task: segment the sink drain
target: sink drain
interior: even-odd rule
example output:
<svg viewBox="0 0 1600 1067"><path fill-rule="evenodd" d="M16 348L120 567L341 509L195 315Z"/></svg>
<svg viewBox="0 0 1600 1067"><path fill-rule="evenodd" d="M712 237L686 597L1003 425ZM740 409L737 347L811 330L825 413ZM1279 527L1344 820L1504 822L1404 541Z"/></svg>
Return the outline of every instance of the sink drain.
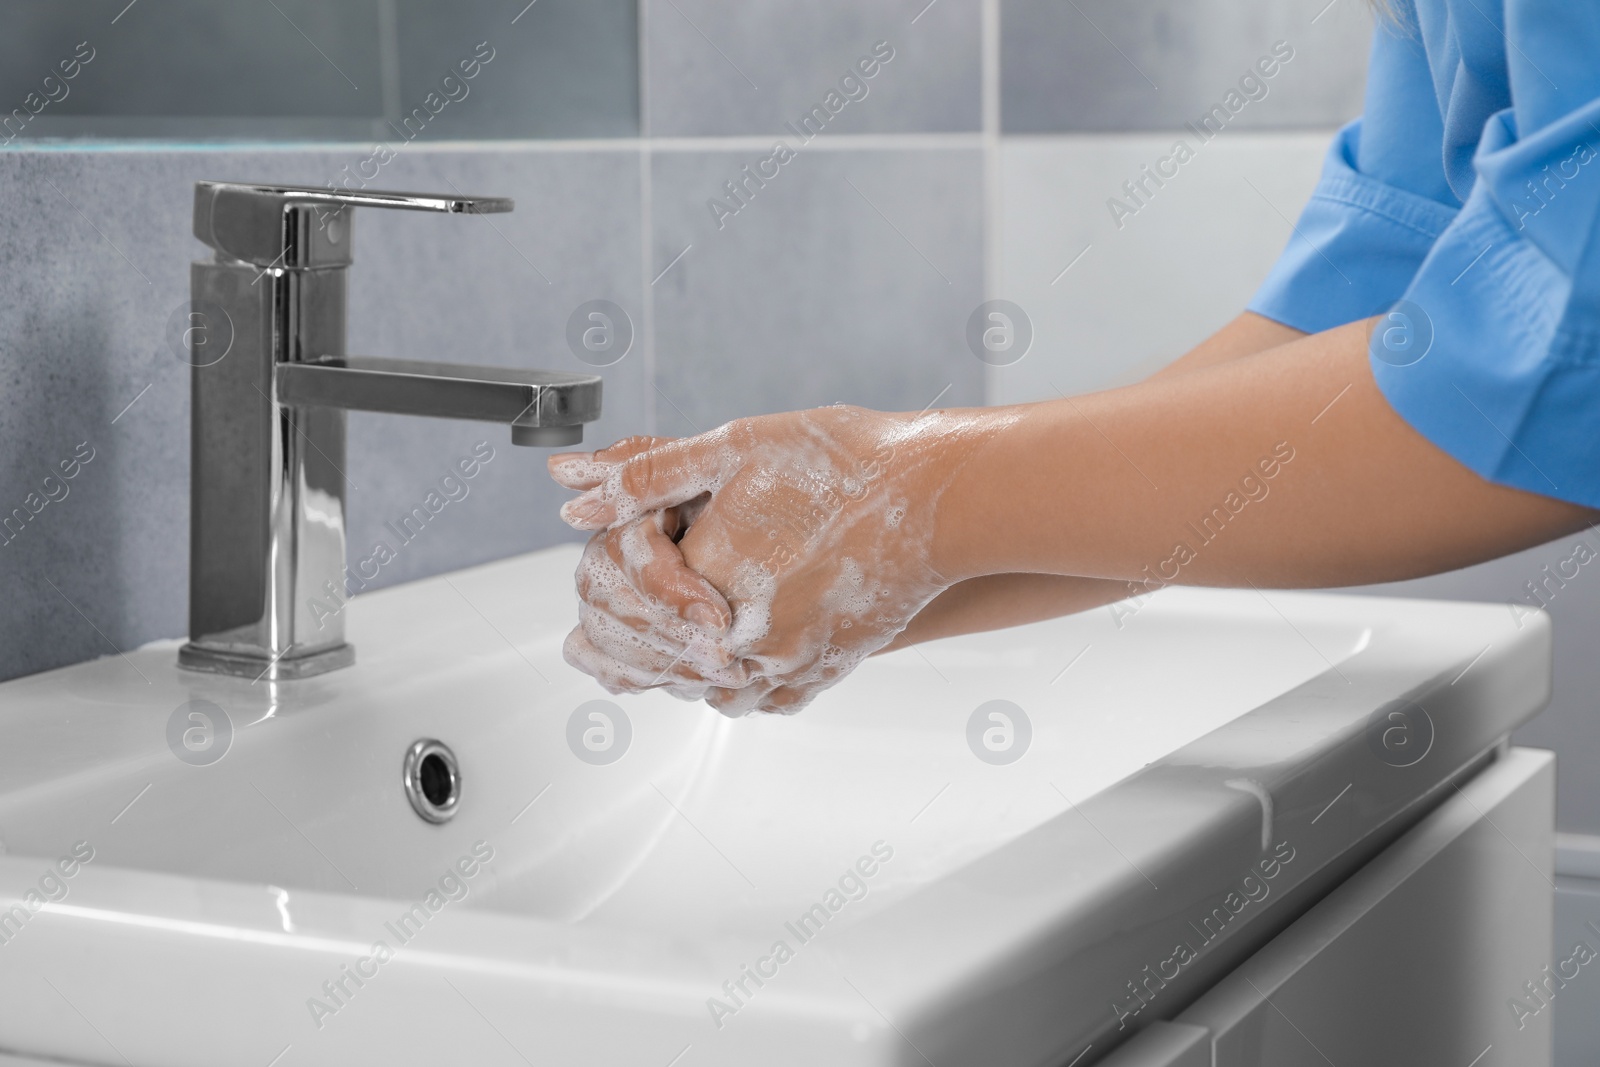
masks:
<svg viewBox="0 0 1600 1067"><path fill-rule="evenodd" d="M435 739L420 739L410 746L405 757L403 778L406 795L412 807L421 818L432 823L444 823L454 816L459 801L461 778L455 755L446 745Z"/></svg>

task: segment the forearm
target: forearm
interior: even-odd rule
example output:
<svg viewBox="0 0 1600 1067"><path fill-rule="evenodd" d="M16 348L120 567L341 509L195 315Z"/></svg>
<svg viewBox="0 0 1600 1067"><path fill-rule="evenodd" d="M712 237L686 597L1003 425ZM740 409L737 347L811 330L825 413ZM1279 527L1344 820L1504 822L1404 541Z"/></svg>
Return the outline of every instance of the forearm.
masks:
<svg viewBox="0 0 1600 1067"><path fill-rule="evenodd" d="M882 652L952 636L1004 628L1080 612L1121 600L1131 595L1127 581L1060 575L1019 574L992 574L958 582L930 602Z"/></svg>
<svg viewBox="0 0 1600 1067"><path fill-rule="evenodd" d="M884 651L934 639L1013 626L1093 609L1128 597L1127 581L1064 575L990 574L959 582L928 604ZM1193 349L1151 376L1157 378L1203 369L1280 345L1304 336L1300 331L1245 311Z"/></svg>
<svg viewBox="0 0 1600 1067"><path fill-rule="evenodd" d="M1290 343L1307 335L1301 331L1248 311L1240 314L1195 347L1151 375L1146 380L1158 379L1215 366Z"/></svg>
<svg viewBox="0 0 1600 1067"><path fill-rule="evenodd" d="M1368 323L1356 323L1257 354L1103 393L993 413L997 423L1013 418L955 472L938 506L932 563L950 578L1017 572L1087 575L1124 581L1319 587L1400 579L1459 567L1548 540L1590 521L1585 509L1484 481L1421 437L1390 408L1374 384L1367 363Z"/></svg>

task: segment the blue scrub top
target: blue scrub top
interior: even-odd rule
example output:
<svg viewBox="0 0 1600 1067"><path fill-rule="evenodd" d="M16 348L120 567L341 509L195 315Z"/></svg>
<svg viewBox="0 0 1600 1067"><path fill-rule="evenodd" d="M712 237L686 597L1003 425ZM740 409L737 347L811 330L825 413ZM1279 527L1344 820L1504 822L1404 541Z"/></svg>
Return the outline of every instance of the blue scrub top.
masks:
<svg viewBox="0 0 1600 1067"><path fill-rule="evenodd" d="M1425 437L1487 480L1600 508L1600 4L1577 0L1399 0L1374 33L1363 117L1342 128L1329 149L1320 181L1286 250L1249 306L1252 311L1307 332L1316 332L1393 309L1372 335L1372 368L1377 384L1394 409Z"/></svg>

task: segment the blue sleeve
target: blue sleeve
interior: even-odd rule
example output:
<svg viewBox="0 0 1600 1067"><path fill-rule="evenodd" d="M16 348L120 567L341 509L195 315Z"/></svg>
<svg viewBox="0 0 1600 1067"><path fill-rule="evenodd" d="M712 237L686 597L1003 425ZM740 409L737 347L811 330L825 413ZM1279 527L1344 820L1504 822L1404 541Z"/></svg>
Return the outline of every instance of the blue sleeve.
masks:
<svg viewBox="0 0 1600 1067"><path fill-rule="evenodd" d="M1512 106L1494 113L1485 124L1471 162L1477 176L1464 206L1432 247L1396 310L1372 335L1372 367L1377 384L1396 411L1424 436L1486 479L1593 507L1600 505L1600 94L1600 5L1559 0L1506 0L1503 28L1485 16L1483 0L1463 0L1453 20L1465 54L1477 45L1502 51Z"/></svg>
<svg viewBox="0 0 1600 1067"><path fill-rule="evenodd" d="M1342 128L1329 148L1318 185L1295 226L1284 251L1248 309L1306 332L1318 332L1374 315L1392 306L1406 289L1436 240L1455 216L1460 204L1446 180L1442 158L1443 122L1424 48L1414 35L1382 25L1374 34L1366 93L1366 116Z"/></svg>

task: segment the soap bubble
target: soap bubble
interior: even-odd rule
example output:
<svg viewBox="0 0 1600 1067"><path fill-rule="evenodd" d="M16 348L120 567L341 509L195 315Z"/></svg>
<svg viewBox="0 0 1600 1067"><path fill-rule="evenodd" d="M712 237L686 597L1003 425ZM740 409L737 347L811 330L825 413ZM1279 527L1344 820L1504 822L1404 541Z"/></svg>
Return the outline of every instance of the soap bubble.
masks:
<svg viewBox="0 0 1600 1067"><path fill-rule="evenodd" d="M1435 738L1434 724L1426 710L1414 702L1404 701L1377 709L1369 716L1366 732L1369 747L1384 763L1397 768L1409 767L1421 761L1430 751Z"/></svg>
<svg viewBox="0 0 1600 1067"><path fill-rule="evenodd" d="M981 361L992 366L1007 366L1017 363L1027 354L1033 339L1033 330L1030 319L1020 306L1008 300L989 300L978 305L970 315L966 325L966 337L969 348Z"/></svg>
<svg viewBox="0 0 1600 1067"><path fill-rule="evenodd" d="M569 348L578 359L592 367L610 367L625 357L631 349L634 333L631 319L623 308L609 300L597 299L580 304L570 315L566 325L566 337Z"/></svg>
<svg viewBox="0 0 1600 1067"><path fill-rule="evenodd" d="M623 708L608 700L591 700L579 705L568 718L566 736L570 750L583 762L593 765L607 765L621 759L630 746L632 734L631 723Z"/></svg>
<svg viewBox="0 0 1600 1067"><path fill-rule="evenodd" d="M195 699L178 706L170 715L166 727L166 737L168 746L175 756L186 763L197 766L209 765L221 759L230 748L233 732L231 721L225 710L209 700Z"/></svg>
<svg viewBox="0 0 1600 1067"><path fill-rule="evenodd" d="M1005 700L991 700L977 707L967 721L966 735L969 748L978 759L992 765L1005 765L1016 762L1025 754L1031 743L1032 733L1031 721L1023 709L1015 703Z"/></svg>

